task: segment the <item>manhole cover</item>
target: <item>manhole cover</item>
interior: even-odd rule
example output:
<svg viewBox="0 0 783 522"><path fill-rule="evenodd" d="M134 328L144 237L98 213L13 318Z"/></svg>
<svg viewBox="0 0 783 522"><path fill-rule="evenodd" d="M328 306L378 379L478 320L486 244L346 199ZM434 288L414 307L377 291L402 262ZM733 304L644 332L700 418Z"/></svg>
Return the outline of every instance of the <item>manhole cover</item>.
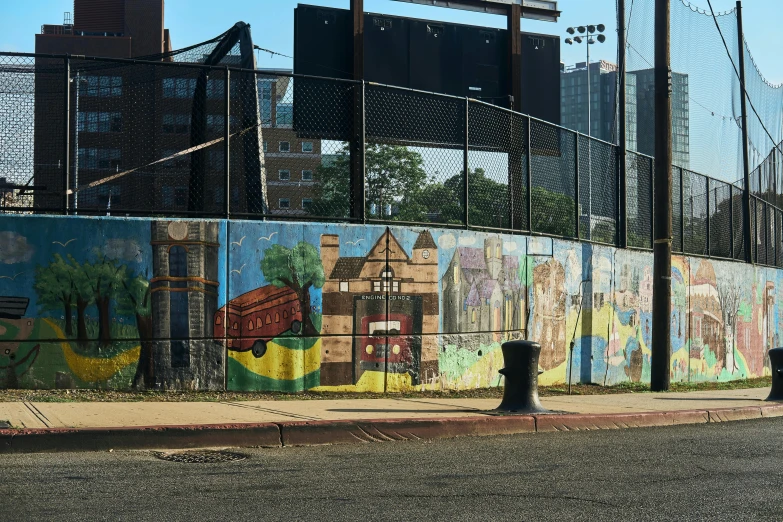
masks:
<svg viewBox="0 0 783 522"><path fill-rule="evenodd" d="M155 452L155 456L161 460L184 463L217 463L244 460L247 458L245 455L227 451L203 450L190 450L192 451L170 452Z"/></svg>

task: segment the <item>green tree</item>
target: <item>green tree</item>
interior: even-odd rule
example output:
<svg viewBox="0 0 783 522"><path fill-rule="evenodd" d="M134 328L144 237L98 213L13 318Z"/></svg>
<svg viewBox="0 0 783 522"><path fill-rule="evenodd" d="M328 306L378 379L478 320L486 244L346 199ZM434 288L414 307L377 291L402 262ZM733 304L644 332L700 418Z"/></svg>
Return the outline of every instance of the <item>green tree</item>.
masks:
<svg viewBox="0 0 783 522"><path fill-rule="evenodd" d="M76 297L76 285L74 279L74 269L59 254L55 254L54 258L48 266L40 266L36 268L34 288L38 296L38 303L42 310L62 311L65 321L65 333L69 336L73 335L72 307Z"/></svg>
<svg viewBox="0 0 783 522"><path fill-rule="evenodd" d="M488 177L484 169L477 168L468 174L469 190L469 221L471 226L509 228L510 224L510 213L508 185L496 181ZM540 187L533 187L532 194L533 231L574 238L576 232L574 199L567 195L556 193ZM437 221L444 223L464 223L463 203L464 199L464 177L461 173L448 179L443 183L434 183L423 188L419 193L427 212L431 215L437 215ZM527 205L527 191L524 187L513 200L522 205Z"/></svg>
<svg viewBox="0 0 783 522"><path fill-rule="evenodd" d="M304 335L315 335L319 333L314 326L310 314L311 301L310 296L310 288L321 288L325 281L323 266L318 252L314 246L305 242L300 242L291 249L278 244L272 246L265 251L264 258L261 262L261 269L265 279L278 288L286 286L293 290L297 295L301 309Z"/></svg>
<svg viewBox="0 0 783 522"><path fill-rule="evenodd" d="M427 176L423 168L423 160L420 154L403 146L383 144L367 144L365 154L365 176L366 200L368 212L374 205L378 218L388 205L396 208L396 218L406 220L421 213L419 193L427 183ZM331 162L319 166L316 171L316 177L320 181L319 190L312 212L319 215L341 217L349 216L350 208L350 149L347 144Z"/></svg>
<svg viewBox="0 0 783 522"><path fill-rule="evenodd" d="M116 300L117 306L116 310L118 314L135 317L141 343L141 350L136 372L132 382L132 387L136 389L141 380L145 388L150 390L155 384L153 357L150 282L144 276L129 273L122 283L123 291L119 292Z"/></svg>

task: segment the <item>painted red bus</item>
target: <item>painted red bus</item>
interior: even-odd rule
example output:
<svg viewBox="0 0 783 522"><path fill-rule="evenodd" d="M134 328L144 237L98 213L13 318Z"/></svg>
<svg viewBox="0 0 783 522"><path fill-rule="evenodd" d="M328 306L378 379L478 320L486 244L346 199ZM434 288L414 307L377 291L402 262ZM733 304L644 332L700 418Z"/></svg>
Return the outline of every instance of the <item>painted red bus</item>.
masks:
<svg viewBox="0 0 783 522"><path fill-rule="evenodd" d="M404 373L413 368L414 362L411 347L412 319L408 314L376 314L363 317L361 321L361 346L360 369L364 371L386 371L390 373Z"/></svg>
<svg viewBox="0 0 783 522"><path fill-rule="evenodd" d="M289 330L295 334L300 332L302 327L302 317L300 303L296 293L288 287L279 288L272 285L268 285L238 296L217 311L214 317L214 334L217 341L227 337L228 349L235 351L251 351L255 357L262 357L266 351L266 346L269 341Z"/></svg>

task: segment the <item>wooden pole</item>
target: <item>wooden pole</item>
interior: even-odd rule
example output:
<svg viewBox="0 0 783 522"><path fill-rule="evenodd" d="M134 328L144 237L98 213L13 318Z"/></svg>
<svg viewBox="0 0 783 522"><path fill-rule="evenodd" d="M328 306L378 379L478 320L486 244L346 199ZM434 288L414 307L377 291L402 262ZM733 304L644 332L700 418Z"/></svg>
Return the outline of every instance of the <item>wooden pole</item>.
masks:
<svg viewBox="0 0 783 522"><path fill-rule="evenodd" d="M746 261L750 264L755 262L753 249L757 236L751 232L751 195L750 176L748 142L747 111L745 85L745 65L742 14L742 6L741 1L736 1L738 32L739 58L739 67L741 94L741 117L743 168L743 176L745 187L743 194L743 211L744 245Z"/></svg>
<svg viewBox="0 0 783 522"><path fill-rule="evenodd" d="M655 0L655 169L654 192L654 229L653 306L652 331L651 390L656 391L665 391L669 389L670 382L671 340L670 334L672 227L672 77L670 62L670 0Z"/></svg>

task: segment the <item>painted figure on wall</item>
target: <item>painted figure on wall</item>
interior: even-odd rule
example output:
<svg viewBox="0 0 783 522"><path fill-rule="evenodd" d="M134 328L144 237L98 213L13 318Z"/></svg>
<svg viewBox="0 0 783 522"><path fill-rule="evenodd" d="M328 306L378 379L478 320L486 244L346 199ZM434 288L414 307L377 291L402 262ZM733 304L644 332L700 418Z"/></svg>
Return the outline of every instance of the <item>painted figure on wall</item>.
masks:
<svg viewBox="0 0 783 522"><path fill-rule="evenodd" d="M419 234L409 256L388 228L364 257L339 257L340 239L337 235L321 235L321 257L326 278L323 288L323 324L321 379L321 385L357 384L366 371L410 374L413 384L437 374L437 344L434 335L422 336L423 332L438 333L438 287L437 283L438 247L428 230Z"/></svg>
<svg viewBox="0 0 783 522"><path fill-rule="evenodd" d="M539 363L544 370L551 370L566 361L566 308L565 271L562 264L555 259L551 259L546 262L536 266L533 271L533 338L541 344L541 353Z"/></svg>

